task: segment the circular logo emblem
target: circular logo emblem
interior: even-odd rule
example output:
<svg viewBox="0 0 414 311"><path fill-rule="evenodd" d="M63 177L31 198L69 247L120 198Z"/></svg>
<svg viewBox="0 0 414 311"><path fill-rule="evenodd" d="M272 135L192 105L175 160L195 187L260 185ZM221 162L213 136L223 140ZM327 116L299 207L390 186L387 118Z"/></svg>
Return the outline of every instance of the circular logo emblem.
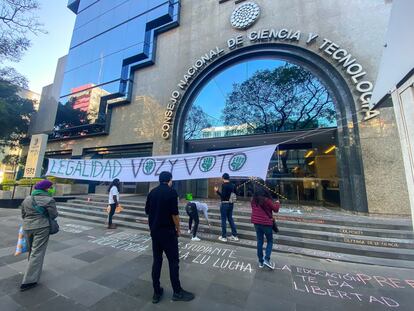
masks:
<svg viewBox="0 0 414 311"><path fill-rule="evenodd" d="M143 170L146 175L149 175L153 173L155 169L156 165L155 161L152 159L146 159L143 165Z"/></svg>
<svg viewBox="0 0 414 311"><path fill-rule="evenodd" d="M246 29L253 25L256 21L258 18L260 14L260 8L256 3L252 2L247 2L239 7L232 13L230 21L232 26L237 29Z"/></svg>
<svg viewBox="0 0 414 311"><path fill-rule="evenodd" d="M247 158L246 154L242 153L240 153L232 156L229 161L229 169L232 171L237 171L241 169L243 167L247 160Z"/></svg>
<svg viewBox="0 0 414 311"><path fill-rule="evenodd" d="M207 157L202 157L199 163L199 167L202 172L207 172L211 170L214 166L216 162L216 157L212 156L205 156Z"/></svg>

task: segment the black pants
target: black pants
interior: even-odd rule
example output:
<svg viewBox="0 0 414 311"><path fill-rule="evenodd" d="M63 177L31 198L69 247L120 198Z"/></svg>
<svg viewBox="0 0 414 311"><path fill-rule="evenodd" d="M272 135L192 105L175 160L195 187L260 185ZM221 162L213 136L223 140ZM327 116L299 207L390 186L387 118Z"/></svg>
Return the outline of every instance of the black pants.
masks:
<svg viewBox="0 0 414 311"><path fill-rule="evenodd" d="M151 232L152 241L153 257L152 275L154 292L155 293L160 294L160 277L163 259L163 252L165 252L169 265L170 279L171 283L174 293L177 293L181 291L181 287L179 277L179 260L178 239L176 233L174 229L170 229L166 230L158 230L155 232Z"/></svg>
<svg viewBox="0 0 414 311"><path fill-rule="evenodd" d="M199 224L199 217L196 205L195 203L187 203L186 208L187 215L189 216L189 230L191 230L193 221L194 219L194 225L192 233L193 237L196 237Z"/></svg>
<svg viewBox="0 0 414 311"><path fill-rule="evenodd" d="M112 225L112 218L115 212L116 208L116 204L114 203L115 204L110 204L110 212L108 216L108 225Z"/></svg>

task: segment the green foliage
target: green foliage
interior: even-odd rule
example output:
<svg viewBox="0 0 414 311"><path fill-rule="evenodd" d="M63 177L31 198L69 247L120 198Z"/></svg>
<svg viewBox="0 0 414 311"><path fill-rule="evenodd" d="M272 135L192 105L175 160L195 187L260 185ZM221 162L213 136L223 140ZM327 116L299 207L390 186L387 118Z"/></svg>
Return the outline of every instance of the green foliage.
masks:
<svg viewBox="0 0 414 311"><path fill-rule="evenodd" d="M34 178L30 179L28 178L24 178L17 181L17 185L22 186L30 186L34 185L40 181L44 180L42 179L44 178Z"/></svg>
<svg viewBox="0 0 414 311"><path fill-rule="evenodd" d="M77 98L73 97L65 104L59 103L58 106L55 123L62 129L68 127L73 127L78 126L84 124L88 117L87 112L83 111L79 109L74 109L73 106Z"/></svg>
<svg viewBox="0 0 414 311"><path fill-rule="evenodd" d="M5 59L12 61L19 61L24 53L30 46L30 40L27 35L46 33L42 28L43 25L39 23L36 11L40 8L39 1L35 0L5 0L0 2L0 62Z"/></svg>
<svg viewBox="0 0 414 311"><path fill-rule="evenodd" d="M74 180L70 179L68 179L60 178L51 176L47 178L49 180L55 184L59 183L60 184L74 184Z"/></svg>
<svg viewBox="0 0 414 311"><path fill-rule="evenodd" d="M4 186L12 186L16 184L16 182L17 181L13 180L4 179L1 184L3 186L3 190L5 190L7 189L4 189Z"/></svg>
<svg viewBox="0 0 414 311"><path fill-rule="evenodd" d="M258 70L247 80L239 84L234 84L232 92L228 95L223 113L224 125L238 125L245 124L255 133L264 133L323 127L336 125L335 121L336 113L332 100L325 86L310 72L296 65L287 64L283 66L271 70Z"/></svg>
<svg viewBox="0 0 414 311"><path fill-rule="evenodd" d="M14 85L9 82L4 80L0 76L0 122L1 126L0 137L0 148L5 146L16 147L18 146L20 139L25 137L28 129L30 117L34 111L33 105L33 101L19 97L17 94L19 87Z"/></svg>
<svg viewBox="0 0 414 311"><path fill-rule="evenodd" d="M186 140L192 139L200 137L198 137L202 129L208 128L212 126L209 121L207 116L202 109L202 108L196 105L193 105L190 110L187 117L184 132L184 136Z"/></svg>

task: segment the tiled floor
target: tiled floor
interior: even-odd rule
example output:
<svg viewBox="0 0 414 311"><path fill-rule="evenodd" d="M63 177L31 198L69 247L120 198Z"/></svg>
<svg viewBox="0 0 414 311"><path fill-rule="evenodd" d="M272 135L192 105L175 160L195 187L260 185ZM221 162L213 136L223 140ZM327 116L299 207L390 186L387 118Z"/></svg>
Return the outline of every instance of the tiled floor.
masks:
<svg viewBox="0 0 414 311"><path fill-rule="evenodd" d="M42 276L38 287L22 293L18 290L26 264L26 255L13 256L19 221L19 211L0 209L0 311L23 310L55 311L78 310L203 310L307 310L365 310L413 310L414 271L410 270L336 262L292 255L274 253L272 257L276 262L277 269L273 271L258 268L256 262L256 252L252 249L205 242L191 243L187 238L180 238L180 274L182 287L195 293L196 299L190 303L172 302L167 260L165 258L161 279L166 294L158 306L151 303L152 292L151 273L152 258L150 241L144 238L148 233L120 229L108 232L105 227L67 219L60 219L61 227L73 228L82 224L78 233L62 231L50 239Z"/></svg>

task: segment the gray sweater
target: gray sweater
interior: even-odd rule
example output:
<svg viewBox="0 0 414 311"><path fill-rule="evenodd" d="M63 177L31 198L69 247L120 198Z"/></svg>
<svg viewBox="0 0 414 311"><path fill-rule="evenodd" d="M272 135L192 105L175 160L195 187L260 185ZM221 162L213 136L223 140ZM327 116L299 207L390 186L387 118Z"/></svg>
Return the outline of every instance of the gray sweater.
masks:
<svg viewBox="0 0 414 311"><path fill-rule="evenodd" d="M32 201L32 196L27 196L21 205L21 209L23 222L23 230L31 230L49 227L49 222L48 218L43 215L39 214L36 209L33 208ZM45 192L45 195L38 195L34 197L37 204L35 205L42 207L47 210L48 213L51 218L54 219L58 216L55 200L49 196Z"/></svg>

